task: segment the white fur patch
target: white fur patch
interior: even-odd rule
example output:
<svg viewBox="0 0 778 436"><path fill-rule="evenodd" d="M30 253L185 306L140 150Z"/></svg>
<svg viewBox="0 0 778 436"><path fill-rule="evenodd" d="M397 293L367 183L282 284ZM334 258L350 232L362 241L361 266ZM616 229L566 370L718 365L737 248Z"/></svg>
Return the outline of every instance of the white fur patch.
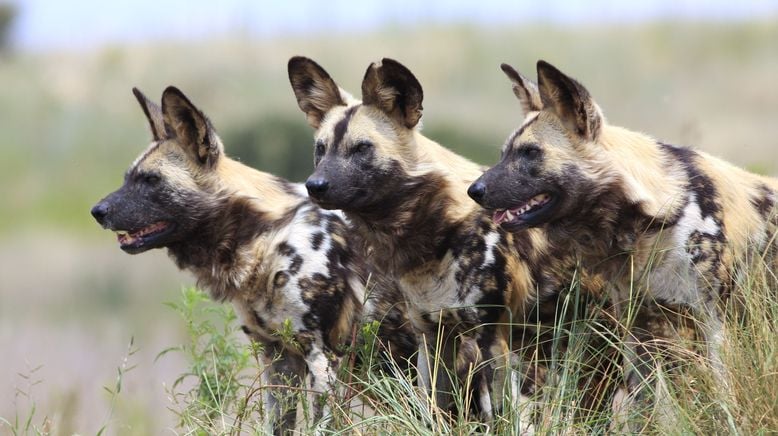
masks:
<svg viewBox="0 0 778 436"><path fill-rule="evenodd" d="M268 329L273 330L281 329L288 319L294 332L304 329L304 316L312 310L304 299L299 284L299 279L313 277L316 273L329 277L329 260L327 255L332 245L332 237L323 226L324 222L309 224L307 216L311 207L301 207L290 224L273 237L276 243L270 245L272 250L277 250L280 243L285 242L295 251L290 257L282 256L269 256L272 262L262 266L269 274L268 292L273 292L273 301L263 298L256 298L251 303L251 311L261 314ZM353 288L355 295L361 302L364 298L364 285L357 277L348 282ZM288 282L280 289L272 289L275 272L282 272L288 274ZM318 249L314 250L311 245L311 236L320 231L324 235ZM302 260L296 273L291 273L292 264L298 255ZM250 316L242 320L246 324L252 324ZM273 303L272 310L268 310L267 305Z"/></svg>
<svg viewBox="0 0 778 436"><path fill-rule="evenodd" d="M478 399L484 419L489 420L493 419L493 411L492 406L489 386L486 384L481 384L478 394Z"/></svg>
<svg viewBox="0 0 778 436"><path fill-rule="evenodd" d="M331 236L320 226L308 224L305 220L305 214L309 208L303 207L297 214L288 228L285 242L294 249L294 254L300 256L303 260L298 272L292 276L284 288L275 292L283 292L286 302L285 306L296 309L293 313L284 314L292 319L294 329L304 329L303 317L310 309L303 299L301 290L298 285L298 279L311 276L318 273L329 277L327 253L331 246ZM317 230L325 233L319 250L312 250L310 238ZM286 264L280 270L288 270L291 266L292 261L294 256L285 259ZM277 312L280 308L274 308L274 318L282 319Z"/></svg>
<svg viewBox="0 0 778 436"><path fill-rule="evenodd" d="M300 183L294 183L292 185L294 189L295 193L299 194L301 196L308 198L308 194L307 189L304 184Z"/></svg>
<svg viewBox="0 0 778 436"><path fill-rule="evenodd" d="M656 265L650 265L651 270L649 274L649 293L655 297L674 304L683 304L699 308L702 300L698 286L698 275L693 263L693 256L687 250L688 239L695 232L711 235L716 235L721 232L721 228L711 216L703 218L699 204L694 193L690 193L688 201L677 224L667 231L671 232L672 246L664 255L660 263Z"/></svg>
<svg viewBox="0 0 778 436"><path fill-rule="evenodd" d="M487 267L493 264L495 260L494 250L496 246L500 239L500 234L496 232L493 232L486 235L484 239L486 247L484 258L483 267Z"/></svg>

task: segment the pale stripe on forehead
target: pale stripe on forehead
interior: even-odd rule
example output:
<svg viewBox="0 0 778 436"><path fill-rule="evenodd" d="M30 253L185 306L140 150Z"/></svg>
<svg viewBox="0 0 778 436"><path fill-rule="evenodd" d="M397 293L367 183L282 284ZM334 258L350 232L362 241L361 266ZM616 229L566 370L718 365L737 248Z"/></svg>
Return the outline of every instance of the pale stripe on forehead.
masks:
<svg viewBox="0 0 778 436"><path fill-rule="evenodd" d="M515 131L513 133L505 143L505 147L511 146L514 142L524 131L528 126L535 122L538 118L540 113L539 112L535 114L526 118L522 126Z"/></svg>
<svg viewBox="0 0 778 436"><path fill-rule="evenodd" d="M127 172L128 173L135 171L142 161L146 159L149 155L159 148L161 141L157 141L151 143L144 152L135 159L129 168Z"/></svg>
<svg viewBox="0 0 778 436"><path fill-rule="evenodd" d="M521 130L525 129L527 126L537 120L540 114L539 110L538 112L537 112L533 115L526 117L524 122L522 125Z"/></svg>
<svg viewBox="0 0 778 436"><path fill-rule="evenodd" d="M342 141L347 129L353 115L356 111L361 105L356 105L348 108L345 112L343 118L336 123L333 130L333 140L331 146L333 150L336 150Z"/></svg>

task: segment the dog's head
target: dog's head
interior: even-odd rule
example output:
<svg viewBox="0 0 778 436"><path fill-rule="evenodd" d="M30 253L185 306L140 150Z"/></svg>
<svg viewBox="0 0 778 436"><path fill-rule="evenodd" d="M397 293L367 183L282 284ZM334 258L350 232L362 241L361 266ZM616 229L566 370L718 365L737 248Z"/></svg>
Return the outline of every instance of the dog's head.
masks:
<svg viewBox="0 0 778 436"><path fill-rule="evenodd" d="M197 230L203 218L203 210L214 192L212 180L215 176L217 164L223 157L223 146L206 116L190 102L188 98L175 87L168 87L163 94L161 107L147 99L137 88L133 91L150 124L154 142L135 160L125 174L123 185L119 189L105 197L92 208L91 213L104 228L115 231L121 248L128 253L135 254L154 248L164 247L189 237Z"/></svg>
<svg viewBox="0 0 778 436"><path fill-rule="evenodd" d="M468 194L483 207L494 212L493 219L505 229L511 231L537 226L571 215L580 209L586 192L594 186L594 175L590 169L590 162L597 159L597 142L604 120L602 113L585 88L579 83L543 60L537 63L538 85L505 64L501 65L503 70L513 83L513 89L526 113L523 125L513 132L504 145L500 161L486 172L469 187Z"/></svg>
<svg viewBox="0 0 778 436"><path fill-rule="evenodd" d="M362 102L357 101L340 89L326 71L311 59L294 56L289 62L289 78L300 108L307 116L309 124L315 129L314 156L315 170L306 183L310 197L322 207L360 213L378 210L396 195L397 188L407 176L417 151L413 145L413 132L421 117L423 93L419 82L407 68L392 59L385 59L368 67L362 83Z"/></svg>

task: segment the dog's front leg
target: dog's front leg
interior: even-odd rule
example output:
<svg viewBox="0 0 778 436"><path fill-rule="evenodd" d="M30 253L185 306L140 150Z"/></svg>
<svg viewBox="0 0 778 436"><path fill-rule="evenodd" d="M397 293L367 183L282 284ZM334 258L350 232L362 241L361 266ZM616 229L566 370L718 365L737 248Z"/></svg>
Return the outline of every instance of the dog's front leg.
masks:
<svg viewBox="0 0 778 436"><path fill-rule="evenodd" d="M448 410L452 408L454 404L452 389L451 371L454 360L452 338L443 333L444 327L438 326L439 331L435 333L423 334L420 340L417 358L417 384L430 398L436 406Z"/></svg>
<svg viewBox="0 0 778 436"><path fill-rule="evenodd" d="M653 385L654 375L657 365L647 344L652 338L650 333L634 325L636 321L642 321L641 316L645 316L641 307L642 303L637 296L633 295L634 289L631 285L619 286L611 284L608 289L610 298L614 305L615 315L623 324L625 331L622 337L624 365L623 369L625 386L615 393L612 404L613 415L611 430L615 432L627 432L631 430L629 423L636 413L638 406L648 406L648 391Z"/></svg>
<svg viewBox="0 0 778 436"><path fill-rule="evenodd" d="M501 335L494 335L495 339L489 347L490 354L486 354L486 350L482 351L484 356L494 356L481 364L485 366L484 371L490 371L485 374L490 389L481 391L490 395L495 414L499 412L505 417L510 416L518 418L517 420L511 420L514 424L513 430L515 434L525 436L534 434L533 416L535 412L535 402L523 392L533 393L536 388L534 378L529 376L533 362L523 362L517 353L513 352L509 346L509 342ZM482 395L480 402L485 405L485 399ZM483 418L488 418L482 414Z"/></svg>
<svg viewBox="0 0 778 436"><path fill-rule="evenodd" d="M331 417L331 413L329 405L329 396L336 393L337 372L341 359L332 352L327 353L321 344L314 343L305 358L309 373L310 379L309 385L312 392L313 401L310 402L313 413L314 422L317 422L315 433L320 434L327 425Z"/></svg>
<svg viewBox="0 0 778 436"><path fill-rule="evenodd" d="M709 296L706 302L703 306L704 313L697 313L702 320L702 332L707 345L707 354L714 373L718 391L724 395L729 395L731 383L729 379L729 374L727 371L721 356L722 349L725 345L725 327L724 316L719 306L718 296Z"/></svg>
<svg viewBox="0 0 778 436"><path fill-rule="evenodd" d="M300 387L304 379L305 369L305 364L302 357L291 353L279 345L267 344L265 351L265 360L268 366L264 374L264 382L266 387L264 396L267 426L265 431L269 434L282 435L293 432L295 428L298 397L293 389L284 389L283 386Z"/></svg>
<svg viewBox="0 0 778 436"><path fill-rule="evenodd" d="M491 423L494 417L491 382L494 377L494 362L484 362L483 354L489 355L490 350L482 350L476 338L464 336L460 337L459 347L457 351L455 368L460 384L473 395L480 417L483 422Z"/></svg>
<svg viewBox="0 0 778 436"><path fill-rule="evenodd" d="M429 357L429 350L427 342L429 338L429 335L421 334L418 346L416 366L417 370L417 377L416 381L417 385L425 394L429 395L431 392L431 363Z"/></svg>

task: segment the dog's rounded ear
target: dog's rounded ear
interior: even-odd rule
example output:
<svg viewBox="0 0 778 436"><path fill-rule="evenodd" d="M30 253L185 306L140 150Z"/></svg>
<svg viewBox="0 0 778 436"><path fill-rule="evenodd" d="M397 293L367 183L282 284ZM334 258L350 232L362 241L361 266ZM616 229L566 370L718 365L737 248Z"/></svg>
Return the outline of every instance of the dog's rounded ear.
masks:
<svg viewBox="0 0 778 436"><path fill-rule="evenodd" d="M166 137L163 115L160 106L148 99L137 87L133 87L132 91L140 105L149 123L154 142L155 141L160 141Z"/></svg>
<svg viewBox="0 0 778 436"><path fill-rule="evenodd" d="M597 141L604 118L599 108L583 85L565 74L547 62L540 60L537 64L538 82L540 94L544 109L554 113L569 131L585 141Z"/></svg>
<svg viewBox="0 0 778 436"><path fill-rule="evenodd" d="M502 71L506 74L513 84L512 88L514 93L520 102L525 115L531 112L541 111L542 107L542 103L537 84L524 76L511 66L504 62L501 66Z"/></svg>
<svg viewBox="0 0 778 436"><path fill-rule="evenodd" d="M170 85L162 94L162 111L167 137L176 139L179 144L199 163L211 167L216 163L222 153L222 146L208 118L177 88Z"/></svg>
<svg viewBox="0 0 778 436"><path fill-rule="evenodd" d="M407 128L411 129L417 125L422 115L423 90L419 82L410 70L395 60L385 58L379 63L372 63L368 68L365 74L362 85L362 92L363 104L375 106Z"/></svg>
<svg viewBox="0 0 778 436"><path fill-rule="evenodd" d="M326 113L335 106L346 104L338 86L326 71L314 61L306 57L294 56L288 61L288 76L300 109L306 114L308 123L316 130L319 126Z"/></svg>

